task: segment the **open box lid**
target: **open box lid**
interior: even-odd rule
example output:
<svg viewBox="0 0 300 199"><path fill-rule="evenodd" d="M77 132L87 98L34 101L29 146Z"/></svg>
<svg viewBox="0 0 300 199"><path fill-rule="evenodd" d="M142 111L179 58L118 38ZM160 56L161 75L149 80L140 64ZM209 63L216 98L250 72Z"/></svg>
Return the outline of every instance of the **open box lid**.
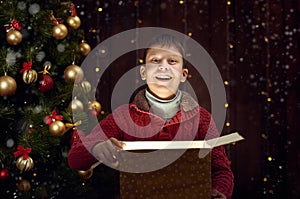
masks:
<svg viewBox="0 0 300 199"><path fill-rule="evenodd" d="M155 199L161 199L170 198L174 199L191 198L211 198L212 180L211 149L215 147L245 139L237 133L231 134L208 140L196 141L125 141L124 153L120 153L121 157L120 166L120 199L125 199L129 198L136 199L144 198Z"/></svg>
<svg viewBox="0 0 300 199"><path fill-rule="evenodd" d="M211 149L218 146L224 145L242 140L244 139L243 137L236 132L223 136L222 136L208 140L185 141L124 141L125 145L126 144L123 148L123 150L151 150L172 149Z"/></svg>

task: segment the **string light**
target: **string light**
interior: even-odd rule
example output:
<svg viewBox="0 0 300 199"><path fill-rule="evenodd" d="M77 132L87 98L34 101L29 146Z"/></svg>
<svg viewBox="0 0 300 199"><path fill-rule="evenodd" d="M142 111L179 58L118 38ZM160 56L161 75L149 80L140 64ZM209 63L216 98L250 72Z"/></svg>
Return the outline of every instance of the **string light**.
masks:
<svg viewBox="0 0 300 199"><path fill-rule="evenodd" d="M263 133L262 135L261 133L261 137L266 140L268 138L266 134Z"/></svg>
<svg viewBox="0 0 300 199"><path fill-rule="evenodd" d="M226 126L229 127L230 126L230 122L226 122Z"/></svg>
<svg viewBox="0 0 300 199"><path fill-rule="evenodd" d="M229 82L228 81L224 81L224 85L227 85L225 86L229 85Z"/></svg>
<svg viewBox="0 0 300 199"><path fill-rule="evenodd" d="M231 5L231 1L227 1L227 5Z"/></svg>
<svg viewBox="0 0 300 199"><path fill-rule="evenodd" d="M268 161L272 161L272 157L269 156L268 159Z"/></svg>
<svg viewBox="0 0 300 199"><path fill-rule="evenodd" d="M228 108L229 106L229 104L227 102L225 105L225 108Z"/></svg>
<svg viewBox="0 0 300 199"><path fill-rule="evenodd" d="M264 40L267 44L269 41L268 37L264 37Z"/></svg>
<svg viewBox="0 0 300 199"><path fill-rule="evenodd" d="M184 2L185 1L181 0L179 2L179 4L183 4Z"/></svg>
<svg viewBox="0 0 300 199"><path fill-rule="evenodd" d="M99 9L98 7L98 11L101 12L104 10L100 7Z"/></svg>
<svg viewBox="0 0 300 199"><path fill-rule="evenodd" d="M100 72L100 68L96 67L95 70L95 72Z"/></svg>
<svg viewBox="0 0 300 199"><path fill-rule="evenodd" d="M191 31L190 33L189 31L188 36L190 36L191 38L192 34Z"/></svg>
<svg viewBox="0 0 300 199"><path fill-rule="evenodd" d="M273 194L274 193L272 189L270 189L269 192L271 194Z"/></svg>
<svg viewBox="0 0 300 199"><path fill-rule="evenodd" d="M139 63L143 63L143 59L139 59Z"/></svg>

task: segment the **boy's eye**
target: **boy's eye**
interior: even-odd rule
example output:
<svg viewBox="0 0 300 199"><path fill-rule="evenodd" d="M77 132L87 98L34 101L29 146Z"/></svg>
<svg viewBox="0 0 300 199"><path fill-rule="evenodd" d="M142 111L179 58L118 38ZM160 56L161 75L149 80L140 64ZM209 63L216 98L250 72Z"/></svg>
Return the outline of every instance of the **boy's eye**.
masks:
<svg viewBox="0 0 300 199"><path fill-rule="evenodd" d="M175 59L169 59L168 61L170 65L173 65L177 63L177 60Z"/></svg>
<svg viewBox="0 0 300 199"><path fill-rule="evenodd" d="M154 58L150 60L152 61L150 62L155 63L159 63L160 60L158 58Z"/></svg>

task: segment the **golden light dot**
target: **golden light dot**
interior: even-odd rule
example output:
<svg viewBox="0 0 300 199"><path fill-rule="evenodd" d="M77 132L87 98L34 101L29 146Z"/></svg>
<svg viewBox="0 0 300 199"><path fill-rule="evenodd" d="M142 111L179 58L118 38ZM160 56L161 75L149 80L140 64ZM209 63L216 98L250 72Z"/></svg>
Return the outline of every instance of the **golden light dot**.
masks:
<svg viewBox="0 0 300 199"><path fill-rule="evenodd" d="M260 24L264 27L266 24L267 23L263 22Z"/></svg>
<svg viewBox="0 0 300 199"><path fill-rule="evenodd" d="M224 85L229 85L229 82L228 81L224 81Z"/></svg>
<svg viewBox="0 0 300 199"><path fill-rule="evenodd" d="M143 59L139 59L139 63L143 63Z"/></svg>
<svg viewBox="0 0 300 199"><path fill-rule="evenodd" d="M98 8L99 13L100 12L104 10L102 8Z"/></svg>
<svg viewBox="0 0 300 199"><path fill-rule="evenodd" d="M273 113L269 116L272 118L275 116Z"/></svg>
<svg viewBox="0 0 300 199"><path fill-rule="evenodd" d="M135 40L133 39L129 42L133 44L134 42L135 44Z"/></svg>
<svg viewBox="0 0 300 199"><path fill-rule="evenodd" d="M231 45L230 43L229 48L232 49L233 47L232 43Z"/></svg>
<svg viewBox="0 0 300 199"><path fill-rule="evenodd" d="M100 114L104 115L106 113L103 111L101 111Z"/></svg>
<svg viewBox="0 0 300 199"><path fill-rule="evenodd" d="M274 193L272 189L271 188L268 192L272 194Z"/></svg>
<svg viewBox="0 0 300 199"><path fill-rule="evenodd" d="M229 106L229 104L227 102L225 105L225 108L228 108Z"/></svg>
<svg viewBox="0 0 300 199"><path fill-rule="evenodd" d="M191 38L192 34L191 31L190 33L189 31L188 36L190 36Z"/></svg>
<svg viewBox="0 0 300 199"><path fill-rule="evenodd" d="M35 173L33 173L33 176L36 177L38 175Z"/></svg>
<svg viewBox="0 0 300 199"><path fill-rule="evenodd" d="M231 5L231 1L227 1L227 5Z"/></svg>
<svg viewBox="0 0 300 199"><path fill-rule="evenodd" d="M272 157L268 157L268 161L272 161Z"/></svg>
<svg viewBox="0 0 300 199"><path fill-rule="evenodd" d="M229 127L230 126L230 122L226 122L226 126Z"/></svg>
<svg viewBox="0 0 300 199"><path fill-rule="evenodd" d="M272 87L272 83L270 83L269 82L268 87Z"/></svg>
<svg viewBox="0 0 300 199"><path fill-rule="evenodd" d="M267 177L264 177L263 180L265 182L267 182L268 178L267 180Z"/></svg>
<svg viewBox="0 0 300 199"><path fill-rule="evenodd" d="M192 75L190 74L188 74L188 78L192 78Z"/></svg>
<svg viewBox="0 0 300 199"><path fill-rule="evenodd" d="M267 44L269 41L270 40L266 37L264 37L264 40Z"/></svg>
<svg viewBox="0 0 300 199"><path fill-rule="evenodd" d="M90 32L95 33L98 31L95 29L94 29Z"/></svg>
<svg viewBox="0 0 300 199"><path fill-rule="evenodd" d="M86 183L82 182L82 186L85 186L85 184Z"/></svg>
<svg viewBox="0 0 300 199"><path fill-rule="evenodd" d="M103 54L106 53L106 50L102 49L100 52Z"/></svg>
<svg viewBox="0 0 300 199"><path fill-rule="evenodd" d="M138 23L141 24L142 22L142 20L140 19L138 19Z"/></svg>
<svg viewBox="0 0 300 199"><path fill-rule="evenodd" d="M228 22L233 23L235 22L235 19L232 19Z"/></svg>
<svg viewBox="0 0 300 199"><path fill-rule="evenodd" d="M270 102L273 100L271 98L267 98L267 101Z"/></svg>
<svg viewBox="0 0 300 199"><path fill-rule="evenodd" d="M265 92L263 91L261 91L261 95L265 95Z"/></svg>
<svg viewBox="0 0 300 199"><path fill-rule="evenodd" d="M266 134L263 134L261 135L263 139L267 139L268 138Z"/></svg>
<svg viewBox="0 0 300 199"><path fill-rule="evenodd" d="M183 4L184 2L185 1L181 0L179 2L179 4Z"/></svg>
<svg viewBox="0 0 300 199"><path fill-rule="evenodd" d="M96 67L95 70L95 72L99 72L100 70L100 68Z"/></svg>

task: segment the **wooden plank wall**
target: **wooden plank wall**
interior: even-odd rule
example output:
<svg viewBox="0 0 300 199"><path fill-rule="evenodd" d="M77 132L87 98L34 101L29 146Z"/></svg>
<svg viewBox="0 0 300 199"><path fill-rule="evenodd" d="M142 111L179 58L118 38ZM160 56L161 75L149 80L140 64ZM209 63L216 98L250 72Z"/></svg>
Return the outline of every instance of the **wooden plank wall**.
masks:
<svg viewBox="0 0 300 199"><path fill-rule="evenodd" d="M300 109L299 72L299 27L298 23L300 6L298 0L259 0L251 1L187 0L181 1L165 0L97 1L92 0L78 1L74 0L75 5L79 5L78 12L83 11L82 20L86 35L86 39L93 48L105 39L113 35L132 28L153 26L173 29L185 34L191 33L191 37L201 44L210 55L218 67L223 79L230 83L226 87L228 106L226 122L230 122L229 126L223 128L223 134L238 130L247 140L226 147L235 176L235 188L233 198L284 198L299 198L300 160L300 137L298 131L300 122L298 114ZM115 61L105 73L98 88L96 97L101 103L105 111L110 111L110 97L114 85L123 74L138 63L140 56L135 51ZM207 85L203 82L201 74L197 74L195 69L190 68L191 76L188 80L195 90L200 103L210 111L210 99L208 95ZM102 12L96 11L99 7L103 8Z"/></svg>

